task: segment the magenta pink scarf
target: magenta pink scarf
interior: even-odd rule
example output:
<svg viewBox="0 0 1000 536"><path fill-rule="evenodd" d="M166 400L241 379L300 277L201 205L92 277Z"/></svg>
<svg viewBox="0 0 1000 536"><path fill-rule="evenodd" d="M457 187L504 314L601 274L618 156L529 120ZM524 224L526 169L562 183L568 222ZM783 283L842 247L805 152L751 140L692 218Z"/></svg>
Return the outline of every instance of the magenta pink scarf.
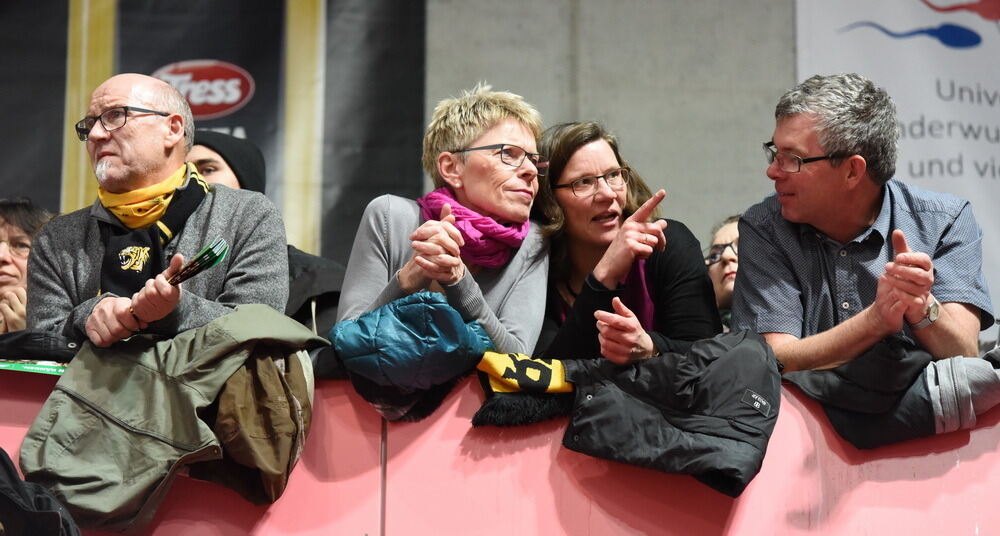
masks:
<svg viewBox="0 0 1000 536"><path fill-rule="evenodd" d="M505 265L511 258L514 248L519 247L530 229L530 220L514 226L505 226L464 206L457 201L449 188L441 187L416 200L421 208L421 215L425 221L439 219L441 209L446 203L451 205L451 211L455 218L455 225L463 236L465 244L461 249L461 256L466 262L488 268L498 268Z"/></svg>

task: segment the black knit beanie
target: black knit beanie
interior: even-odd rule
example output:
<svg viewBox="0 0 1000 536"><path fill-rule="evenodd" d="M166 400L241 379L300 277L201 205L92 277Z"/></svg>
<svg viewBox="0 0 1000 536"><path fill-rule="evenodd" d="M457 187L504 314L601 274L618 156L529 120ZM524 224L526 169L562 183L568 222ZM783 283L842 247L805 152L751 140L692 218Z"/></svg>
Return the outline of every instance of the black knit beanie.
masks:
<svg viewBox="0 0 1000 536"><path fill-rule="evenodd" d="M194 144L208 147L220 155L233 171L242 189L265 193L266 183L266 172L264 158L259 148L254 144L247 140L208 130L196 130Z"/></svg>

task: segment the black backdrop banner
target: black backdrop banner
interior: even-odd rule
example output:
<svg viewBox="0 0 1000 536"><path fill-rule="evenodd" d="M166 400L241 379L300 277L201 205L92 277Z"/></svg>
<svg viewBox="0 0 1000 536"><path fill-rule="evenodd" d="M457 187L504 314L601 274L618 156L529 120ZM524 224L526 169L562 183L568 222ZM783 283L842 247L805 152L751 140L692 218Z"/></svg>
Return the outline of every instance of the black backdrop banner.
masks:
<svg viewBox="0 0 1000 536"><path fill-rule="evenodd" d="M64 120L65 99L67 2L46 3L43 16L37 1L9 0L0 2L0 115L4 129L0 146L0 159L5 170L0 175L0 198L30 197L34 203L54 212L59 210L60 183L63 131L69 127Z"/></svg>
<svg viewBox="0 0 1000 536"><path fill-rule="evenodd" d="M121 2L119 6L118 29L119 72L134 72L156 76L175 86L188 100L194 113L196 128L210 128L251 140L261 148L269 165L267 172L274 188L281 183L280 169L273 165L277 160L281 78L284 9L284 2L244 2L240 0L173 0L169 2Z"/></svg>
<svg viewBox="0 0 1000 536"><path fill-rule="evenodd" d="M86 97L103 77L91 49L68 50L71 28L83 28L83 34L115 73L136 72L156 76L175 85L191 103L196 125L252 140L261 147L267 162L268 194L294 223L288 241L346 264L360 216L369 199L386 192L415 198L424 188L420 159L424 111L425 37L426 8L423 1L359 0L316 0L257 2L234 0L110 0L81 0L47 3L42 17L37 1L9 0L0 3L0 103L6 134L0 148L6 172L0 176L0 197L28 196L49 210L76 209L90 202L90 193L77 200L60 199L61 189L96 180L86 166L68 182L64 162L80 161L66 156L62 144L72 125L85 110ZM289 178L282 176L289 164L319 154L307 181L295 176L294 195L285 196ZM304 115L288 116L289 103L295 104L304 79L316 97ZM310 77L300 64L290 68L304 44L315 43L316 61ZM114 41L102 42L112 32L86 17L104 7L104 20L113 19ZM285 139L288 132L306 133L309 149ZM287 35L292 19L300 30L304 18L309 35ZM67 70L92 77L71 80ZM83 109L66 112L66 102ZM80 95L69 99L70 88Z"/></svg>
<svg viewBox="0 0 1000 536"><path fill-rule="evenodd" d="M426 10L424 2L345 0L330 2L328 9L325 96L326 119L324 137L322 219L323 223L322 250L326 256L346 262L361 215L369 200L386 192L412 198L421 195L423 184L421 161L425 90L425 42Z"/></svg>

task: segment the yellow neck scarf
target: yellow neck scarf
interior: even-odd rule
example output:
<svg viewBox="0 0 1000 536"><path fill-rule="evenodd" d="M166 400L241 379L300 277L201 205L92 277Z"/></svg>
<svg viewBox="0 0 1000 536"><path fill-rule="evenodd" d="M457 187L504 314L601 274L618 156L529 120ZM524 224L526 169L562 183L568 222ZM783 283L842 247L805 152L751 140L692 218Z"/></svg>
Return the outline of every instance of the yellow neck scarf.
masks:
<svg viewBox="0 0 1000 536"><path fill-rule="evenodd" d="M147 227L161 218L167 209L176 189L182 186L188 174L188 166L186 162L182 167L164 181L148 187L119 194L111 193L99 187L98 195L102 205L118 218L125 226L131 229Z"/></svg>

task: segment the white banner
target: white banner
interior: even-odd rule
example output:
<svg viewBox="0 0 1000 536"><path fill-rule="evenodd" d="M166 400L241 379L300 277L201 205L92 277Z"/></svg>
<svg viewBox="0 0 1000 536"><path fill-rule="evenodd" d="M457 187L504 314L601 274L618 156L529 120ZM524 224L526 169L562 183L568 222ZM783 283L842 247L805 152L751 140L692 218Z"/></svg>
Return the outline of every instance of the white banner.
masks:
<svg viewBox="0 0 1000 536"><path fill-rule="evenodd" d="M901 135L896 178L932 190L955 194L970 201L984 233L984 269L995 300L1000 287L1000 209L1000 88L1000 0L839 0L797 0L797 71L799 81L814 75L856 71L887 90L896 103ZM983 336L996 339L995 329Z"/></svg>

